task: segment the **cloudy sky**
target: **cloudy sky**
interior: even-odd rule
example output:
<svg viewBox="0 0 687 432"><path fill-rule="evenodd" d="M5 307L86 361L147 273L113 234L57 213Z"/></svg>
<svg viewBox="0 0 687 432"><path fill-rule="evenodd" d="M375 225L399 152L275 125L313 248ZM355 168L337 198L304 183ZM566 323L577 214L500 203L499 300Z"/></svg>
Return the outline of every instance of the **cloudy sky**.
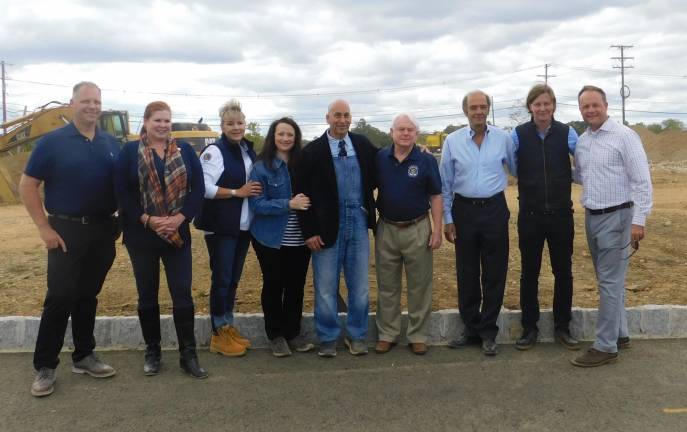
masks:
<svg viewBox="0 0 687 432"><path fill-rule="evenodd" d="M625 53L633 58L625 78L632 94L627 101L627 119L631 122L657 122L672 116L687 123L687 7L685 0L578 0L420 1L416 0L282 1L239 1L219 0L181 1L87 0L0 0L0 59L6 62L9 117L53 100L68 101L72 84L81 80L95 81L102 87L104 108L129 110L133 129L139 127L144 105L159 98L170 103L176 120L194 121L202 117L217 130L217 107L232 96L241 100L249 121L257 121L265 130L272 118L291 114L303 127L306 138L318 135L325 129L324 116L328 102L340 96L350 101L354 115L386 131L393 115L404 110L416 114L424 131L443 129L447 124L466 123L458 104L466 92L479 87L493 96L496 125L512 126L512 112L521 104L530 86L544 79L545 64L549 64L549 81L558 95L557 117L563 121L578 120L576 93L583 84L596 84L608 90L611 116L620 119L620 76L615 45L635 45Z"/></svg>

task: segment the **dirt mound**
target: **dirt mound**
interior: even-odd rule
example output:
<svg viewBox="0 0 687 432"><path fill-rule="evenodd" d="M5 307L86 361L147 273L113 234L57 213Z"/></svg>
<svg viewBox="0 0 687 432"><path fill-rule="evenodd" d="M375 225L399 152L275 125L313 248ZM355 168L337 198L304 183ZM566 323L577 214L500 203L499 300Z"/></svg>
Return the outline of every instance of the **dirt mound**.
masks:
<svg viewBox="0 0 687 432"><path fill-rule="evenodd" d="M644 127L634 125L633 129L638 133L642 140L646 152L652 163L687 161L687 131L668 131L657 134L650 131Z"/></svg>

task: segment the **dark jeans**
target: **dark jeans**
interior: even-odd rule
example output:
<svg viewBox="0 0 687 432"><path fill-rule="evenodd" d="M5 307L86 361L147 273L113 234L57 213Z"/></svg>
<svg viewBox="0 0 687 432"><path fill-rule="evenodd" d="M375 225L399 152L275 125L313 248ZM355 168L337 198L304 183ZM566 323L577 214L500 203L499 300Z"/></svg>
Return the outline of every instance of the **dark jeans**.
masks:
<svg viewBox="0 0 687 432"><path fill-rule="evenodd" d="M241 231L238 236L212 234L204 236L208 250L211 272L210 312L213 331L223 326L233 324L233 311L238 283L240 279L250 241L250 234L246 231Z"/></svg>
<svg viewBox="0 0 687 432"><path fill-rule="evenodd" d="M97 304L97 296L101 290L105 278L114 260L115 254L114 242L118 232L118 225L115 220L101 221L86 225L74 222L57 219L51 217L48 222L66 243L67 253L60 248L48 250L47 291L37 337L33 363L36 371L43 367L56 368L59 363L58 355L62 348L69 316L72 320L72 334L75 349L71 358L76 362L91 354L95 347L95 339L93 335Z"/></svg>
<svg viewBox="0 0 687 432"><path fill-rule="evenodd" d="M253 238L252 242L263 274L263 287L261 295L261 300L267 337L271 340L277 337L283 337L288 340L300 335L300 329L303 305L304 285L310 259L310 250L305 246L289 247L283 246L279 249L270 248L263 245Z"/></svg>
<svg viewBox="0 0 687 432"><path fill-rule="evenodd" d="M182 248L176 248L171 246L153 247L136 247L126 246L132 263L138 294L138 310L144 310L158 307L158 295L160 283L160 261L163 262L168 286L174 309L194 308L191 292L192 282L192 259L190 242L186 242Z"/></svg>
<svg viewBox="0 0 687 432"><path fill-rule="evenodd" d="M538 298L538 281L541 265L544 241L547 242L552 270L555 279L554 287L553 311L555 330L568 330L571 319L571 313L573 290L572 261L574 231L573 214L571 210L546 215L539 212L532 212L520 211L518 219L519 246L521 254L520 303L522 314L522 326L525 331L536 330L540 314Z"/></svg>
<svg viewBox="0 0 687 432"><path fill-rule="evenodd" d="M499 194L484 204L474 204L457 199L453 200L452 213L457 235L455 245L458 291L459 311L466 328L466 333L471 336L479 335L483 339L495 339L498 332L497 320L503 300L508 264L509 241L508 230L508 222L510 215L504 196Z"/></svg>

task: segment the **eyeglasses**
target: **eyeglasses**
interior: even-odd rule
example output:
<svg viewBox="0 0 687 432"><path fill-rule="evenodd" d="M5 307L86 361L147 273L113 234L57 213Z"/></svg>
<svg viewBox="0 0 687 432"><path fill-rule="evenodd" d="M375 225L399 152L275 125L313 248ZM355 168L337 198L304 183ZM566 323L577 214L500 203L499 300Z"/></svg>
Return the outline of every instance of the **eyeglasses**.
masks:
<svg viewBox="0 0 687 432"><path fill-rule="evenodd" d="M623 250L624 250L631 246L632 248L632 252L626 257L621 258L624 260L628 260L638 251L639 247L639 241L632 241L632 240L626 244L623 248Z"/></svg>

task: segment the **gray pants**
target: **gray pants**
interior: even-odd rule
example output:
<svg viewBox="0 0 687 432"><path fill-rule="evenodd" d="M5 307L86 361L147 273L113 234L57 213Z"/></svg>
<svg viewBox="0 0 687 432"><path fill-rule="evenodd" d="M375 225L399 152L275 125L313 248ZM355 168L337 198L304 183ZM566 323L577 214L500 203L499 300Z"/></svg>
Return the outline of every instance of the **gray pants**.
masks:
<svg viewBox="0 0 687 432"><path fill-rule="evenodd" d="M593 347L597 350L610 353L617 352L617 337L628 337L628 332L625 305L625 281L628 265L628 257L632 251L630 245L633 209L629 208L602 215L592 215L587 211L585 217L586 235L596 274L600 299L598 311L596 337Z"/></svg>

